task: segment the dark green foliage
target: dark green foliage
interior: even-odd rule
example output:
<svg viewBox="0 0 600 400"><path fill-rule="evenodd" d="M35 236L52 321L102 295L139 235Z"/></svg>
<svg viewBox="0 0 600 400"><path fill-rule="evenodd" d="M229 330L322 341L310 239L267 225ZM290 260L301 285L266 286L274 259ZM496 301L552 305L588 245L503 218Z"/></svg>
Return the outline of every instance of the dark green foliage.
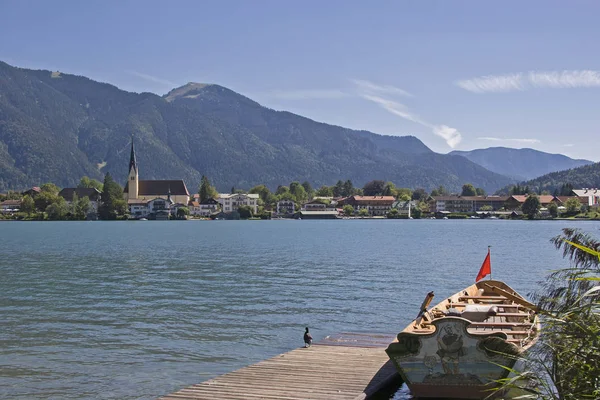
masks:
<svg viewBox="0 0 600 400"><path fill-rule="evenodd" d="M49 220L62 220L66 219L69 212L69 208L66 202L62 197L58 197L56 201L51 204L47 206L46 210L45 210Z"/></svg>
<svg viewBox="0 0 600 400"><path fill-rule="evenodd" d="M253 217L252 207L243 205L241 206L239 206L238 209L239 217L242 219L248 219Z"/></svg>
<svg viewBox="0 0 600 400"><path fill-rule="evenodd" d="M206 176L202 175L201 182L199 189L199 199L201 203L209 199L218 197L218 193L216 190L211 184L209 180ZM234 188L231 189L234 190Z"/></svg>
<svg viewBox="0 0 600 400"><path fill-rule="evenodd" d="M366 183L363 188L363 195L368 196L373 196L382 195L383 191L384 191L385 183L383 180L373 180Z"/></svg>
<svg viewBox="0 0 600 400"><path fill-rule="evenodd" d="M445 187L442 185L440 185L437 189L433 189L431 192L431 196L437 197L440 196L444 196L449 194Z"/></svg>
<svg viewBox="0 0 600 400"><path fill-rule="evenodd" d="M289 113L268 109L241 95L218 85L187 84L162 97L149 93L129 93L107 84L95 82L84 77L15 68L0 61L0 190L23 189L49 180L65 188L77 185L81 175L100 180L107 171L119 182L125 182L128 172L128 147L131 135L135 133L140 179L184 179L189 186L196 186L205 173L220 190L234 186L248 188L261 183L272 189L283 182L309 180L315 186L330 185L345 176L361 186L375 176L392 181L402 187L423 187L431 189L442 184L456 191L462 182L469 181L488 190L494 190L511 182L508 178L489 171L463 157L434 153L415 137L384 136L320 123Z"/></svg>
<svg viewBox="0 0 600 400"><path fill-rule="evenodd" d="M105 177L103 185L102 202L101 206L99 208L99 218L105 220L116 220L118 216L126 213L126 203L123 197L123 191L120 185L114 181L108 172Z"/></svg>
<svg viewBox="0 0 600 400"><path fill-rule="evenodd" d="M553 202L549 204L547 208L552 218L556 218L558 215L558 206L556 205L557 204Z"/></svg>
<svg viewBox="0 0 600 400"><path fill-rule="evenodd" d="M92 179L86 176L83 176L76 187L81 188L94 188L101 192L103 191L103 184L99 181L95 179Z"/></svg>
<svg viewBox="0 0 600 400"><path fill-rule="evenodd" d="M178 207L176 215L177 219L181 220L185 220L190 213L189 209L186 207Z"/></svg>
<svg viewBox="0 0 600 400"><path fill-rule="evenodd" d="M476 188L471 184L469 183L462 185L462 189L461 196L476 196L477 194Z"/></svg>
<svg viewBox="0 0 600 400"><path fill-rule="evenodd" d="M497 191L498 194L523 194L533 192L540 193L547 190L550 193L557 193L560 195L571 195L570 188L579 188L588 187L586 188L600 187L600 163L593 164L558 172L548 174L529 181L523 182L518 185L509 185ZM522 193L513 193L515 187L520 188Z"/></svg>
<svg viewBox="0 0 600 400"><path fill-rule="evenodd" d="M421 188L416 188L412 193L412 200L423 201L425 201L429 196L425 189Z"/></svg>
<svg viewBox="0 0 600 400"><path fill-rule="evenodd" d="M324 197L333 197L333 190L331 187L327 186L322 186L316 191L315 195L317 196Z"/></svg>
<svg viewBox="0 0 600 400"><path fill-rule="evenodd" d="M537 195L531 194L526 199L522 206L522 210L525 215L530 219L534 219L538 215L541 204L539 199Z"/></svg>
<svg viewBox="0 0 600 400"><path fill-rule="evenodd" d="M28 215L35 211L35 204L33 200L30 196L26 195L25 195L21 201L21 205L20 210Z"/></svg>

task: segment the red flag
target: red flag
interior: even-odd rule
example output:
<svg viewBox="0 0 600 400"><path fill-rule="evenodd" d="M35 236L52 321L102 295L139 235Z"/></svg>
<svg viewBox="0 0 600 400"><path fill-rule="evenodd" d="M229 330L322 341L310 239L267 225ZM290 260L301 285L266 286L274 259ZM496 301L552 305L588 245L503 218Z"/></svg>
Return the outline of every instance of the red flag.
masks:
<svg viewBox="0 0 600 400"><path fill-rule="evenodd" d="M486 276L490 274L491 274L491 267L490 254L490 250L488 247L488 253L483 263L477 276L476 281L477 282L482 279Z"/></svg>

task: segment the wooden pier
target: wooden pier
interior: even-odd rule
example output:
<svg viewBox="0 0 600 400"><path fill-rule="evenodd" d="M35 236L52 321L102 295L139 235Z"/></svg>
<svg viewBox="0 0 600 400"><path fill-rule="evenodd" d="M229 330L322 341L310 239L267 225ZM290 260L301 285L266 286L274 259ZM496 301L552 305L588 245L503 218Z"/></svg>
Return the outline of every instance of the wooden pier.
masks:
<svg viewBox="0 0 600 400"><path fill-rule="evenodd" d="M239 399L326 400L359 400L368 399L389 388L399 384L400 378L385 352L385 347L396 338L390 335L346 333L328 337L309 348L300 348L186 388L161 398L161 400L235 400Z"/></svg>

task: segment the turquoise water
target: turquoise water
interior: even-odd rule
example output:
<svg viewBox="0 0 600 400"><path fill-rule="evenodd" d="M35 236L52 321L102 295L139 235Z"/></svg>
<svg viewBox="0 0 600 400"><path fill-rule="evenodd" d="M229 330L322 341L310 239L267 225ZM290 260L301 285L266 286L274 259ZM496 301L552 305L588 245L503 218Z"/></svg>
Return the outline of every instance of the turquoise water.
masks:
<svg viewBox="0 0 600 400"><path fill-rule="evenodd" d="M472 283L486 254L488 244L492 246L493 277L504 280L524 295L532 290L548 271L567 265L548 241L564 227L580 227L599 237L600 222L541 222L486 220L343 220L337 221L30 222L26 223L0 222L0 316L0 398L23 399L151 399L302 345L304 326L309 326L315 340L340 332L375 332L396 333L412 319L427 291L435 290L438 300Z"/></svg>

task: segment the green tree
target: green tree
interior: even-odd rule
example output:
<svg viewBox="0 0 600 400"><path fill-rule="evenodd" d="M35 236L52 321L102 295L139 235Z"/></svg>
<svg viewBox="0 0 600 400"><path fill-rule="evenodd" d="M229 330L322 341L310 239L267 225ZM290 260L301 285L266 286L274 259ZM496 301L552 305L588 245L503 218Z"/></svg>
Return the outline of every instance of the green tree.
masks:
<svg viewBox="0 0 600 400"><path fill-rule="evenodd" d="M477 194L475 187L471 184L469 183L462 185L462 189L461 196L476 196Z"/></svg>
<svg viewBox="0 0 600 400"><path fill-rule="evenodd" d="M239 206L237 211L238 211L239 214L241 219L247 219L252 218L253 214L252 212L252 208L249 206L241 205L243 206Z"/></svg>
<svg viewBox="0 0 600 400"><path fill-rule="evenodd" d="M349 197L347 196L352 196L356 194L357 194L352 182L349 178L348 181L347 179L343 184L343 189L342 196Z"/></svg>
<svg viewBox="0 0 600 400"><path fill-rule="evenodd" d="M308 201L314 197L314 190L311 185L308 181L304 181L302 184L302 186L304 189L306 193Z"/></svg>
<svg viewBox="0 0 600 400"><path fill-rule="evenodd" d="M476 195L479 196L486 196L486 193L484 189L480 188L476 188L475 191L476 189Z"/></svg>
<svg viewBox="0 0 600 400"><path fill-rule="evenodd" d="M412 190L408 188L396 188L396 195L398 200L407 201L411 200L412 198Z"/></svg>
<svg viewBox="0 0 600 400"><path fill-rule="evenodd" d="M362 217L366 217L369 216L369 211L365 208L361 208L359 211L358 215Z"/></svg>
<svg viewBox="0 0 600 400"><path fill-rule="evenodd" d="M50 220L62 220L66 219L67 215L69 212L69 208L66 202L62 197L58 197L57 201L49 205L45 210L47 215Z"/></svg>
<svg viewBox="0 0 600 400"><path fill-rule="evenodd" d="M385 182L382 180L373 180L366 183L363 188L363 194L366 196L375 196L382 195L385 186Z"/></svg>
<svg viewBox="0 0 600 400"><path fill-rule="evenodd" d="M441 185L436 189L432 190L431 195L432 196L438 197L439 196L444 196L449 194L445 187L442 185Z"/></svg>
<svg viewBox="0 0 600 400"><path fill-rule="evenodd" d="M416 188L412 193L412 200L422 201L426 201L429 196L425 189L421 188Z"/></svg>
<svg viewBox="0 0 600 400"><path fill-rule="evenodd" d="M397 195L397 191L395 186L394 183L390 182L386 182L383 189L382 195L387 196L392 196L396 197Z"/></svg>
<svg viewBox="0 0 600 400"><path fill-rule="evenodd" d="M581 204L578 198L573 197L573 198L568 199L565 204L566 209L567 207L567 212L571 213L575 213L579 212L581 208Z"/></svg>
<svg viewBox="0 0 600 400"><path fill-rule="evenodd" d="M552 217L552 218L556 218L558 215L558 207L556 203L552 202L547 206L548 211Z"/></svg>
<svg viewBox="0 0 600 400"><path fill-rule="evenodd" d="M534 219L538 213L541 206L538 196L534 194L528 196L523 205L522 208L523 213L530 219Z"/></svg>
<svg viewBox="0 0 600 400"><path fill-rule="evenodd" d="M114 181L109 173L107 173L104 180L102 198L102 204L99 208L99 215L102 220L115 220L120 215L124 215L127 210L127 205L123 197L123 191L120 185Z"/></svg>
<svg viewBox="0 0 600 400"><path fill-rule="evenodd" d="M348 204L343 206L343 212L346 216L350 216L354 215L355 210L354 209L351 205Z"/></svg>
<svg viewBox="0 0 600 400"><path fill-rule="evenodd" d="M323 185L316 191L316 196L323 197L333 197L333 190L331 187Z"/></svg>
<svg viewBox="0 0 600 400"><path fill-rule="evenodd" d="M35 206L39 211L45 211L48 206L58 201L59 197L56 193L49 191L43 191L35 196L34 200Z"/></svg>
<svg viewBox="0 0 600 400"><path fill-rule="evenodd" d="M393 208L386 214L387 218L394 219L399 217L399 213L398 209L394 208Z"/></svg>
<svg viewBox="0 0 600 400"><path fill-rule="evenodd" d="M344 183L342 180L338 180L336 184L335 184L332 189L334 198L335 197L341 197L346 195L344 195L345 191L344 187Z"/></svg>
<svg viewBox="0 0 600 400"><path fill-rule="evenodd" d="M292 182L290 185L290 191L293 195L295 199L296 202L300 203L304 202L307 198L307 195L305 190L303 186L298 182Z"/></svg>
<svg viewBox="0 0 600 400"><path fill-rule="evenodd" d="M423 213L421 205L423 203L420 203L419 206L415 207L411 209L411 217L414 219L419 219L421 218ZM425 202L424 204L426 204Z"/></svg>
<svg viewBox="0 0 600 400"><path fill-rule="evenodd" d="M485 205L481 207L478 209L481 211L492 211L493 209L493 207L489 205Z"/></svg>
<svg viewBox="0 0 600 400"><path fill-rule="evenodd" d="M276 190L275 194L278 196L280 196L284 194L285 193L289 193L290 191L289 187L281 185L279 185Z"/></svg>
<svg viewBox="0 0 600 400"><path fill-rule="evenodd" d="M59 193L60 189L58 186L52 183L46 183L40 186L41 191L44 192L55 194L57 195Z"/></svg>
<svg viewBox="0 0 600 400"><path fill-rule="evenodd" d="M250 194L258 194L260 199L265 203L269 203L268 202L269 199L272 194L268 188L263 184L252 187L249 191Z"/></svg>
<svg viewBox="0 0 600 400"><path fill-rule="evenodd" d="M77 199L75 195L72 202L72 215L74 219L81 220L85 220L87 216L92 210L92 204L87 196Z"/></svg>
<svg viewBox="0 0 600 400"><path fill-rule="evenodd" d="M202 175L201 179L201 183L199 189L199 196L200 202L203 202L207 200L213 198L217 198L218 194L215 188L211 185L209 180L206 176Z"/></svg>
<svg viewBox="0 0 600 400"><path fill-rule="evenodd" d="M31 213L35 211L35 203L33 199L28 195L25 195L21 201L21 205L20 209L21 211L26 213L28 216L32 214Z"/></svg>
<svg viewBox="0 0 600 400"><path fill-rule="evenodd" d="M103 184L97 180L89 178L90 177L84 176L83 176L77 186L79 188L94 188L101 192L103 191Z"/></svg>
<svg viewBox="0 0 600 400"><path fill-rule="evenodd" d="M190 213L189 208L185 207L178 207L176 215L177 219L181 220L185 220Z"/></svg>

